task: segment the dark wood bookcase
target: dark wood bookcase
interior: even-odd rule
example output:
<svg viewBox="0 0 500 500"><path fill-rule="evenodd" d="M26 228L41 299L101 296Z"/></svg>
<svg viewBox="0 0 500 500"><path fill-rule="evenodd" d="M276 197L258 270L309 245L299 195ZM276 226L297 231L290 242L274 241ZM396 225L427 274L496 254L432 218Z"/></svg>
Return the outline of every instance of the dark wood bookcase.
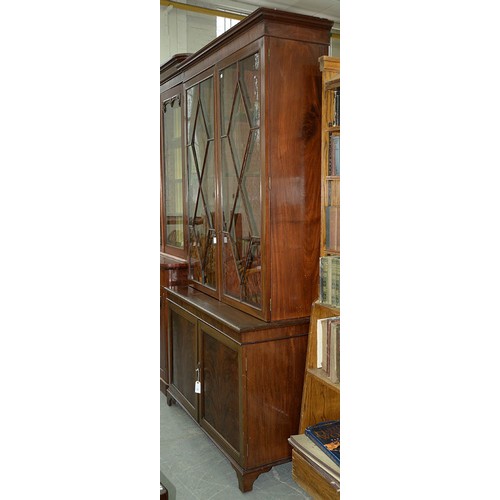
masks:
<svg viewBox="0 0 500 500"><path fill-rule="evenodd" d="M162 208L163 251L169 252L172 241L179 245L171 254L188 262L187 286L163 286L166 314L168 383L167 403L177 402L196 420L230 461L237 475L241 491L250 491L258 475L291 458L288 436L298 431L311 303L317 298L321 224L321 76L316 61L327 53L332 21L261 8L196 53L177 62L164 64L160 89L162 113L162 137L169 137L163 110L174 111L180 102L182 152L176 152L183 169L162 169L162 206L180 210L181 205L169 204L181 171L184 194L182 237L171 232L180 215ZM169 155L168 146L162 146L162 159Z"/></svg>

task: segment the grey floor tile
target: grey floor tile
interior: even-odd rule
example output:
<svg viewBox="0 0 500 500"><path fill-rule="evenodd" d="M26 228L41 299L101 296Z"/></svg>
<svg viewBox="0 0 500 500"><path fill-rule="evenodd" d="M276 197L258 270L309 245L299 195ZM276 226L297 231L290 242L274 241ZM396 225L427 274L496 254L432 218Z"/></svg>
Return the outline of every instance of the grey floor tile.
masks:
<svg viewBox="0 0 500 500"><path fill-rule="evenodd" d="M239 489L236 475L229 462L195 422L186 413L179 405L175 404L169 407L166 403L166 397L160 392L160 469L176 488L176 500L230 500L245 499L250 500L311 499L293 480L290 462L274 467L268 472L260 475L254 483L253 490L244 494Z"/></svg>

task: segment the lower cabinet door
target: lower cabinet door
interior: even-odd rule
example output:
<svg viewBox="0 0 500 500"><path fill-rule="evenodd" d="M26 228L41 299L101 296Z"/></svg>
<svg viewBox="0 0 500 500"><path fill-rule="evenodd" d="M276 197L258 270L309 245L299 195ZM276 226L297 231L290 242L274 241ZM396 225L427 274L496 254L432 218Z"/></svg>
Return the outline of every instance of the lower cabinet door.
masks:
<svg viewBox="0 0 500 500"><path fill-rule="evenodd" d="M196 318L173 303L168 302L168 324L170 369L169 392L197 421L198 417L198 395L195 391L195 384L199 376L199 369L197 353L198 342L197 339L197 322Z"/></svg>
<svg viewBox="0 0 500 500"><path fill-rule="evenodd" d="M200 403L200 424L237 462L242 463L243 436L242 421L242 389L241 382L242 364L241 347L219 331L200 321L199 330L201 344L199 350L202 369L202 389Z"/></svg>
<svg viewBox="0 0 500 500"><path fill-rule="evenodd" d="M168 367L168 356L167 333L167 329L166 312L167 314L166 299L163 292L164 291L160 291L160 387L163 393L165 393L169 382Z"/></svg>

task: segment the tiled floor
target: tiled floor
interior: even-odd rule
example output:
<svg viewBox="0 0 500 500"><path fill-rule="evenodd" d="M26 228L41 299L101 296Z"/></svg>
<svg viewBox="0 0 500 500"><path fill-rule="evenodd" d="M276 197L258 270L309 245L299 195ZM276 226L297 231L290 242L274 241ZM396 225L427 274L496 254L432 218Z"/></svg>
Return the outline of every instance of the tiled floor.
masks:
<svg viewBox="0 0 500 500"><path fill-rule="evenodd" d="M239 491L236 474L228 461L192 419L176 403L169 407L166 403L166 397L161 393L160 409L161 413L160 440L161 449L160 466L161 471L176 488L176 500L230 500L244 498L249 500L260 499L311 499L293 480L291 472L291 462L274 467L268 472L260 475L254 483L252 491L244 494Z"/></svg>

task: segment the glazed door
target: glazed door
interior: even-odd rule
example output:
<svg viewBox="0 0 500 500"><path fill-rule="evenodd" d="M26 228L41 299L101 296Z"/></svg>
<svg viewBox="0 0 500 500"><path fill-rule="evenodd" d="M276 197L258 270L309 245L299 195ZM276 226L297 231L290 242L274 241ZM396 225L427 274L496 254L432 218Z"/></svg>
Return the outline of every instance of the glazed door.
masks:
<svg viewBox="0 0 500 500"><path fill-rule="evenodd" d="M241 309L266 319L266 307L263 303L263 278L265 266L262 253L262 239L264 190L262 180L262 129L261 122L262 100L262 61L260 50L255 50L250 54L236 60L219 71L220 133L222 228L222 259L223 265L222 290L223 300L237 306L244 305Z"/></svg>
<svg viewBox="0 0 500 500"><path fill-rule="evenodd" d="M184 215L185 209L183 157L182 113L181 104L181 87L179 86L161 94L161 131L162 135L161 152L161 178L162 182L161 199L161 237L162 245L161 250L165 253L179 257L185 257L186 251L186 241L184 229Z"/></svg>
<svg viewBox="0 0 500 500"><path fill-rule="evenodd" d="M186 145L188 188L188 244L189 278L192 284L213 296L217 296L217 270L216 195L215 151L214 142L215 133L214 112L214 88L213 75L204 79L186 84Z"/></svg>
<svg viewBox="0 0 500 500"><path fill-rule="evenodd" d="M241 463L241 455L243 438L242 429L241 367L241 349L239 345L217 330L200 321L199 325L200 343L200 358L202 370L202 390L200 402L200 424L231 456Z"/></svg>
<svg viewBox="0 0 500 500"><path fill-rule="evenodd" d="M198 418L198 395L195 391L195 386L196 382L200 377L200 372L198 362L197 349L198 345L197 322L196 318L181 308L169 301L168 302L168 315L169 321L168 325L169 345L170 367L170 376L168 392L197 420Z"/></svg>

